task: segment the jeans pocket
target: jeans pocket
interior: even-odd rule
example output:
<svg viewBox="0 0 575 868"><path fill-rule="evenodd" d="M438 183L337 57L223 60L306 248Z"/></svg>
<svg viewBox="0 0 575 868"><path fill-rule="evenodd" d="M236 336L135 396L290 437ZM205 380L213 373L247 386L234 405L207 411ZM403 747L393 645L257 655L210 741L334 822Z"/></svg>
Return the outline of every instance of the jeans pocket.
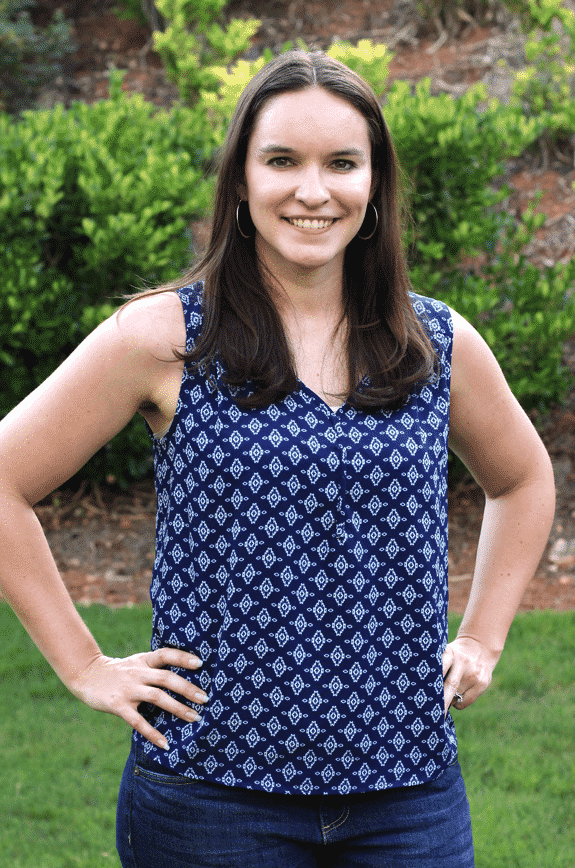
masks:
<svg viewBox="0 0 575 868"><path fill-rule="evenodd" d="M152 783L164 786L173 786L178 787L194 785L198 779L194 777L188 777L164 768L158 764L155 768L151 767L151 763L143 761L137 756L134 766L134 776L143 778Z"/></svg>

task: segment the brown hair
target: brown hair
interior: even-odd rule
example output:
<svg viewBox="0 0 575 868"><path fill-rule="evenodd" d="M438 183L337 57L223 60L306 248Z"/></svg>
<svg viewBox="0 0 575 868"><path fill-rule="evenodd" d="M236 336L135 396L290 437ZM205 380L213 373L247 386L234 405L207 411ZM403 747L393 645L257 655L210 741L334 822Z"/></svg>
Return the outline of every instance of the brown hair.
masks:
<svg viewBox="0 0 575 868"><path fill-rule="evenodd" d="M221 155L210 242L205 256L179 280L163 286L163 290L181 288L200 278L204 281L202 330L195 346L187 353L175 353L190 369L202 369L215 382L218 363L222 363L222 382L231 387L250 386L237 390L236 401L244 409L266 406L281 399L299 386L281 320L269 293L255 251L254 237L244 238L236 225L236 209L239 202L238 188L243 184L248 142L260 109L274 95L319 87L351 104L366 120L370 136L372 172L377 183L371 200L380 217L374 235L367 242L356 237L347 246L344 262L344 321L346 325L349 384L348 403L365 411L402 406L415 386L428 380L438 371L438 360L428 335L415 313L408 295L409 287L402 246L403 200L399 183L400 170L390 134L371 88L345 65L320 52L291 51L272 60L248 84L239 98Z"/></svg>

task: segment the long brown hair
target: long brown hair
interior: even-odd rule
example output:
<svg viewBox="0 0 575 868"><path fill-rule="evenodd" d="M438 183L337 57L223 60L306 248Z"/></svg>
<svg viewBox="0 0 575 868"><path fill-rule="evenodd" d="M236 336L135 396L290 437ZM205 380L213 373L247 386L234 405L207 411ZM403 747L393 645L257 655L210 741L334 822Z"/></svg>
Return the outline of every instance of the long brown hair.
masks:
<svg viewBox="0 0 575 868"><path fill-rule="evenodd" d="M365 242L356 236L347 247L344 259L344 320L346 328L349 381L348 403L367 411L401 406L415 386L430 379L438 369L437 354L408 297L409 287L402 244L404 210L398 162L387 125L371 88L345 65L320 52L291 51L272 60L248 84L241 95L232 118L221 155L210 242L203 259L177 281L164 285L163 290L180 288L203 279L203 327L195 346L188 353L174 353L192 369L202 369L215 382L219 365L224 385L236 387L236 401L244 409L266 406L282 399L299 385L281 320L266 286L264 274L256 256L254 234L245 239L238 230L235 213L239 202L238 188L243 184L248 142L259 112L266 101L280 94L319 87L351 104L366 120L370 136L372 173L377 182L371 201L379 213L379 223L373 236Z"/></svg>

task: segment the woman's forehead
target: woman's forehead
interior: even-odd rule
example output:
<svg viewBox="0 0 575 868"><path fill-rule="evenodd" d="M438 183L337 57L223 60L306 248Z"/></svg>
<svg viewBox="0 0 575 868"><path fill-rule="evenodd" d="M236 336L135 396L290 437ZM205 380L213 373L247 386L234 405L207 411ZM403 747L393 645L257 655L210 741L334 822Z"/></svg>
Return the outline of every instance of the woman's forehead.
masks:
<svg viewBox="0 0 575 868"><path fill-rule="evenodd" d="M370 142L368 124L362 113L348 101L319 87L312 87L304 90L282 93L267 100L257 115L250 139L251 148L268 151L273 147L286 150L302 147L329 145L333 151L370 150Z"/></svg>

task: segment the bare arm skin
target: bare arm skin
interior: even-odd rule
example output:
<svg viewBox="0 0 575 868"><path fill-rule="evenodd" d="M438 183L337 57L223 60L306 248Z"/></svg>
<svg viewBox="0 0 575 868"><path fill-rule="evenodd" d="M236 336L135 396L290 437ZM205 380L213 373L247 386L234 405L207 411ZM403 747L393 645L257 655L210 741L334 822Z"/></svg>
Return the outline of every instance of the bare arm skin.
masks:
<svg viewBox="0 0 575 868"><path fill-rule="evenodd" d="M189 721L196 713L164 692L166 687L193 702L204 701L198 688L163 667L172 666L196 669L202 662L178 649L161 649L117 660L104 656L76 610L61 579L32 505L62 484L129 422L139 408L156 431L172 420L184 365L172 361L171 348L186 343L182 307L175 293L168 293L134 302L99 326L51 377L18 406L0 424L0 588L43 655L72 693L95 709L116 714L157 745L166 747L160 734L139 715L136 708L142 700L153 703Z"/></svg>
<svg viewBox="0 0 575 868"><path fill-rule="evenodd" d="M478 333L460 316L454 313L454 337L451 392L450 446L466 465L485 492L486 502L470 596L456 640L448 645L444 653L445 703L446 714L456 691L463 695L463 701L455 706L460 709L470 706L489 685L493 670L502 652L508 631L529 581L535 573L551 529L555 505L555 484L550 459L536 431L511 392L492 353Z"/></svg>

